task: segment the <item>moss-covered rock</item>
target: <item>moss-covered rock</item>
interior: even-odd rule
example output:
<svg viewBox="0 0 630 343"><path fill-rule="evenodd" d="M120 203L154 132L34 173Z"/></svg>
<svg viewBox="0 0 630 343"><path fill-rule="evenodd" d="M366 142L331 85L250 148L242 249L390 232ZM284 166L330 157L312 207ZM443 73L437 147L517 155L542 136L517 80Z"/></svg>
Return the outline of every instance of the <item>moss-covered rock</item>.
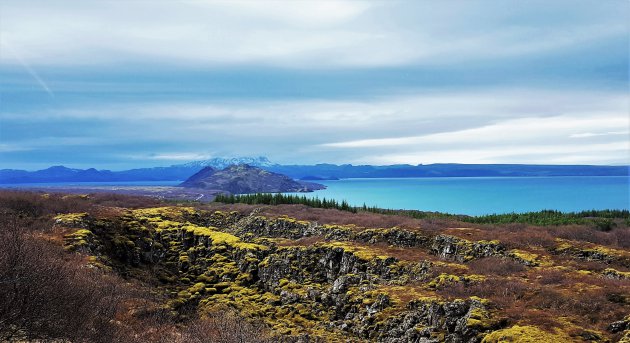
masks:
<svg viewBox="0 0 630 343"><path fill-rule="evenodd" d="M562 342L581 337L605 337L598 332L582 328L572 337L558 330L546 331L536 327L515 325L507 329L498 307L488 300L467 296L483 282L497 282L499 275L485 276L473 265L462 262L490 256L502 256L532 267L531 271L553 266L549 252L526 248L508 251L500 241L472 241L449 235L430 236L421 231L396 228L366 228L349 225L320 225L287 217L269 218L256 214L197 210L185 207L161 207L157 208L124 211L116 218L95 218L82 214L60 217L57 224L75 228L65 239L66 248L92 255L90 263L107 265L126 277L148 278L169 297L166 307L171 314L183 317L208 314L226 307L237 310L244 317L263 321L278 335L289 341L311 341L317 338L325 341L388 342L481 342L526 341L530 339ZM608 268L602 274L611 278L625 278L624 268ZM530 281L526 272L504 278L517 283ZM572 269L552 268L568 275L572 273L581 278L593 278L593 272L583 276ZM576 250L595 249L592 245L572 245ZM617 334L628 328L615 325ZM586 295L592 285L583 284ZM566 248L566 253L573 253L573 248Z"/></svg>
<svg viewBox="0 0 630 343"><path fill-rule="evenodd" d="M450 259L461 262L468 261L478 258L494 256L502 256L506 249L499 241L472 241L449 235L438 235L435 236L431 245L431 252L440 257L446 259Z"/></svg>
<svg viewBox="0 0 630 343"><path fill-rule="evenodd" d="M617 264L622 266L630 268L630 252L623 250L615 249L600 245L574 242L569 240L561 239L556 239L556 244L552 251L556 253L567 255L583 260L592 261L598 261Z"/></svg>

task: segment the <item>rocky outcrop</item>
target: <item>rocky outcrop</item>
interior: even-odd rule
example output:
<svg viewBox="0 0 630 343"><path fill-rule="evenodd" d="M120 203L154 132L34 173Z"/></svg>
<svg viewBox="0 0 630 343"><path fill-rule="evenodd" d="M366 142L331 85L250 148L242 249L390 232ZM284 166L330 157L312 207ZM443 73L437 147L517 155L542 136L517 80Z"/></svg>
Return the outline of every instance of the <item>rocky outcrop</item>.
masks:
<svg viewBox="0 0 630 343"><path fill-rule="evenodd" d="M606 277L611 279L624 280L630 280L630 272L625 272L621 271L611 268L607 268L602 271L602 275Z"/></svg>
<svg viewBox="0 0 630 343"><path fill-rule="evenodd" d="M450 259L461 262L483 257L498 256L504 255L506 248L498 241L478 241L474 242L453 236L447 235L437 235L433 240L431 247L431 251L436 255L446 259Z"/></svg>
<svg viewBox="0 0 630 343"><path fill-rule="evenodd" d="M563 239L556 239L556 245L553 250L554 253L571 256L580 260L593 261L600 261L609 264L615 264L626 268L630 268L630 252L593 244L578 243Z"/></svg>
<svg viewBox="0 0 630 343"><path fill-rule="evenodd" d="M306 192L325 188L325 186L310 182L301 182L294 180L287 176L280 174L267 171L263 169L245 164L233 165L221 170L217 170L211 167L206 167L186 180L179 186L191 188L198 188L223 191L233 194L262 193L297 192Z"/></svg>
<svg viewBox="0 0 630 343"><path fill-rule="evenodd" d="M449 302L443 302L436 300L414 300L407 305L408 311L377 327L374 332L381 333L376 337L379 342L401 343L406 342L480 342L483 336L481 332L494 328L499 328L502 324L500 320L490 319L491 315L484 303L478 299L473 298L465 300L456 300Z"/></svg>
<svg viewBox="0 0 630 343"><path fill-rule="evenodd" d="M68 218L65 223L81 228L66 237L66 244L71 249L92 255L97 261L131 277L143 270L151 269L171 297L167 305L172 311L183 316L188 312L180 310L193 307L200 313L216 310L217 306L233 307L246 317L263 319L285 341L312 341L318 338L333 341L414 342L480 342L485 334L503 326L487 301L474 297L462 299L444 299L435 292L441 285L442 274L434 280L434 263L429 261L400 260L371 247L376 242L398 247L423 247L446 259L463 260L504 253L503 247L495 242L473 242L446 235L430 237L418 232L398 228L380 229L367 229L351 226L325 225L288 218L266 218L256 214L246 215L236 212L207 212L186 208L156 208L131 211L115 219L97 220L84 216ZM323 241L306 245L279 245L276 240L301 238L311 236L324 237ZM475 282L463 277L448 278L449 282Z"/></svg>

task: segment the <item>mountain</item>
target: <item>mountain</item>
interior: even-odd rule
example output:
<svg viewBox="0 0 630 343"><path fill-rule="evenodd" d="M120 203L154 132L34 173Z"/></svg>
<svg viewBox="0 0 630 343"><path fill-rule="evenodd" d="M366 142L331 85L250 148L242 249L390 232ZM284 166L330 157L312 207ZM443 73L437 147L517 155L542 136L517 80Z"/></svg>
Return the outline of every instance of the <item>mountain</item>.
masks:
<svg viewBox="0 0 630 343"><path fill-rule="evenodd" d="M326 188L322 185L311 183L298 182L284 175L267 171L263 169L245 164L239 164L230 166L221 170L210 167L206 167L179 185L183 187L225 191L234 194L258 193L299 192L306 192Z"/></svg>
<svg viewBox="0 0 630 343"><path fill-rule="evenodd" d="M581 165L530 165L508 164L440 164L418 165L396 165L380 166L343 164L345 165L325 164L318 164L314 165L274 165L265 169L299 179L310 176L315 176L327 179L344 178L390 178L413 177L513 177L554 176L629 176L628 166L603 166Z"/></svg>
<svg viewBox="0 0 630 343"><path fill-rule="evenodd" d="M62 166L55 166L42 170L34 171L30 171L11 169L6 169L0 170L0 183L10 184L21 183L79 182L103 182L107 181L114 182L137 181L176 181L185 180L206 166L210 166L217 169L223 169L229 165L242 164L246 164L259 167L269 167L277 165L264 156L254 157L216 158L201 161L197 161L165 167L139 168L121 171L97 170L93 168L85 170L69 168Z"/></svg>
<svg viewBox="0 0 630 343"><path fill-rule="evenodd" d="M395 165L381 166L345 164L341 165L329 164L303 165L283 165L272 163L265 157L240 157L238 158L217 158L166 167L143 168L120 171L98 170L93 168L85 170L56 166L37 171L31 171L8 169L0 170L0 184L48 182L88 182L157 181L176 181L185 180L205 167L211 167L219 170L235 164L246 164L257 167L295 179L328 180L347 178L390 178L413 177L511 177L560 176L629 176L629 166L558 165L482 164L440 164L418 165Z"/></svg>
<svg viewBox="0 0 630 343"><path fill-rule="evenodd" d="M114 173L108 170L103 170L99 171L93 168L83 170L69 168L62 166L54 166L46 169L32 172L20 170L14 170L10 169L0 170L0 183L26 183L49 182L76 182L99 181L120 181Z"/></svg>
<svg viewBox="0 0 630 343"><path fill-rule="evenodd" d="M225 158L221 158L219 157L206 160L196 161L191 162L179 165L175 165L180 167L189 168L195 168L212 167L216 169L223 169L232 165L246 164L250 166L261 167L271 167L277 164L271 162L268 158L263 156L257 157L247 157Z"/></svg>

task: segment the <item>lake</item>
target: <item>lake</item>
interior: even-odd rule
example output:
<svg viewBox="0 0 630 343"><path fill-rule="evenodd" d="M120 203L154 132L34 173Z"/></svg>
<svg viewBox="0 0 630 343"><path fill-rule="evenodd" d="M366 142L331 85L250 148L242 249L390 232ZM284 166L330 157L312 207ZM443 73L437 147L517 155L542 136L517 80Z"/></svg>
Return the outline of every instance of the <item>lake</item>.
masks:
<svg viewBox="0 0 630 343"><path fill-rule="evenodd" d="M359 206L364 205L396 209L411 209L473 215L500 213L535 211L546 209L565 211L577 211L595 209L630 209L630 185L628 177L619 176L590 177L452 177L430 178L375 178L316 181L326 185L327 189L305 194L309 196L347 201L352 205ZM81 186L85 188L103 186L175 186L181 181L153 181L151 182L102 182L27 184L0 184L0 188L24 188Z"/></svg>
<svg viewBox="0 0 630 343"><path fill-rule="evenodd" d="M348 179L329 181L316 181L326 185L327 189L311 193L320 198L346 200L352 205L359 206L364 205L398 209L411 209L473 215L500 213L535 211L546 209L565 211L577 211L595 209L630 209L630 185L628 177L500 177L408 178Z"/></svg>

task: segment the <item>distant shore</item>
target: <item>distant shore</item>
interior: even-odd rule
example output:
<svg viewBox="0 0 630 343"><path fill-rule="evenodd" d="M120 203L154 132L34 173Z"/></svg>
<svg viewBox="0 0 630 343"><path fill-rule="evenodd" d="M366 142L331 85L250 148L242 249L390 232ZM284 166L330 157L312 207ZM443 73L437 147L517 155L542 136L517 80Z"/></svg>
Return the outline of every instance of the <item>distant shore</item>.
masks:
<svg viewBox="0 0 630 343"><path fill-rule="evenodd" d="M107 186L61 186L39 187L18 187L2 188L0 189L52 193L84 194L97 193L110 193L127 195L144 196L167 200L211 202L220 191L169 186L121 186L109 185Z"/></svg>

